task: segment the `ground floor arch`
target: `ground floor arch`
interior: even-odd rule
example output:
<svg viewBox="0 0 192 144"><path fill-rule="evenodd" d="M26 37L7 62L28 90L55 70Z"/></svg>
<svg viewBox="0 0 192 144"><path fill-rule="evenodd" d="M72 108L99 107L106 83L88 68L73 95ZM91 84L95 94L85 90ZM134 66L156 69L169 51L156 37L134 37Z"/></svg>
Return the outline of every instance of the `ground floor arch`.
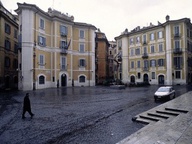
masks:
<svg viewBox="0 0 192 144"><path fill-rule="evenodd" d="M164 75L159 75L158 78L158 84L160 85L164 85L164 80L165 82L164 77Z"/></svg>
<svg viewBox="0 0 192 144"><path fill-rule="evenodd" d="M144 74L143 77L143 82L148 83L149 81L149 79L148 74Z"/></svg>

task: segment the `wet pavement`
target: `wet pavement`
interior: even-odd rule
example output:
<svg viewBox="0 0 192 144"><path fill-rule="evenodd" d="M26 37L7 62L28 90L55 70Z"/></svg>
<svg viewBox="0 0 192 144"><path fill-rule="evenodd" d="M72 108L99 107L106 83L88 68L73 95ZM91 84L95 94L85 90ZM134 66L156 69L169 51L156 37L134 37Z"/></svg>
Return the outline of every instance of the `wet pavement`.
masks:
<svg viewBox="0 0 192 144"><path fill-rule="evenodd" d="M145 126L143 124L132 122L131 118L139 113L159 105L163 103L154 103L153 96L154 91L157 89L157 86L149 86L151 87L137 88L127 88L122 90L106 87L79 87L69 88L49 89L29 91L32 108L32 111L35 115L33 119L30 118L30 115L26 114L27 119L21 120L22 108L22 104L24 96L27 91L25 92L20 91L7 93L0 93L0 143L41 143L92 143L97 144L116 143ZM183 87L178 91L178 94L187 92L189 88Z"/></svg>
<svg viewBox="0 0 192 144"><path fill-rule="evenodd" d="M135 121L138 122L146 122L149 124L138 131L121 141L117 143L120 144L192 144L192 95L192 91L189 92L184 94L177 98L167 102L161 105L149 110L137 115Z"/></svg>

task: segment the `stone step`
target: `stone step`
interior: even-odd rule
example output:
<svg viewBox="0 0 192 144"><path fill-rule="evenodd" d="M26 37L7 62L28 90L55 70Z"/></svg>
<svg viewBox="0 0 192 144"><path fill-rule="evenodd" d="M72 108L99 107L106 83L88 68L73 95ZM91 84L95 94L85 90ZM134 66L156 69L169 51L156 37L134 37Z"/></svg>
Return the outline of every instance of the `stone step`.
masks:
<svg viewBox="0 0 192 144"><path fill-rule="evenodd" d="M179 114L180 113L170 112L166 111L156 110L157 113L165 114L174 116L178 116Z"/></svg>
<svg viewBox="0 0 192 144"><path fill-rule="evenodd" d="M161 120L160 119L152 117L145 115L139 115L139 117L145 119L157 122L157 121Z"/></svg>
<svg viewBox="0 0 192 144"><path fill-rule="evenodd" d="M137 122L144 124L149 124L153 121L145 120L147 119L138 118L134 121Z"/></svg>
<svg viewBox="0 0 192 144"><path fill-rule="evenodd" d="M173 108L165 108L165 110L177 112L184 113L188 113L188 111L186 110L177 109Z"/></svg>
<svg viewBox="0 0 192 144"><path fill-rule="evenodd" d="M168 119L169 117L165 115L161 114L151 113L146 113L150 116L159 117L159 118Z"/></svg>

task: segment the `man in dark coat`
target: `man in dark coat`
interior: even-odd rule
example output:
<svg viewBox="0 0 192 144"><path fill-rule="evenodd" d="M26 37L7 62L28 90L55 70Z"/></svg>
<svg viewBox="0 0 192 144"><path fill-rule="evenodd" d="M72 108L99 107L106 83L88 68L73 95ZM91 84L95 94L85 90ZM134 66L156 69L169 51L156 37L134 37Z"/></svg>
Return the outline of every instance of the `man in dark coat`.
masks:
<svg viewBox="0 0 192 144"><path fill-rule="evenodd" d="M31 115L31 119L34 115L31 111L31 106L29 97L29 93L26 93L26 96L24 98L23 108L22 119L26 118L25 117L25 113L27 112Z"/></svg>

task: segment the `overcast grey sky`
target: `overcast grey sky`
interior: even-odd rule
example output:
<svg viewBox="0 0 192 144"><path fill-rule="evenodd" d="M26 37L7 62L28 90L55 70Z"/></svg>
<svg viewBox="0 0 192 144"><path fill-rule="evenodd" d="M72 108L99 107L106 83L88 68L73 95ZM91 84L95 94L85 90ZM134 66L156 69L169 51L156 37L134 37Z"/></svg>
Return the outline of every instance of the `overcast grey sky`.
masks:
<svg viewBox="0 0 192 144"><path fill-rule="evenodd" d="M165 16L168 15L170 16L170 20L178 19L186 17L188 18L192 18L192 10L191 8L192 4L192 0L42 0L0 0L6 8L14 13L14 10L17 9L17 2L22 3L24 2L32 4L36 4L38 7L47 12L48 8L50 7L60 11L63 13L67 13L74 16L76 22L83 22L91 24L101 29L100 30L106 34L108 40L114 40L114 37L118 36L127 28L129 31L133 29L138 26L142 27L144 26L148 26L151 22L156 25L158 21L164 24L165 20Z"/></svg>

